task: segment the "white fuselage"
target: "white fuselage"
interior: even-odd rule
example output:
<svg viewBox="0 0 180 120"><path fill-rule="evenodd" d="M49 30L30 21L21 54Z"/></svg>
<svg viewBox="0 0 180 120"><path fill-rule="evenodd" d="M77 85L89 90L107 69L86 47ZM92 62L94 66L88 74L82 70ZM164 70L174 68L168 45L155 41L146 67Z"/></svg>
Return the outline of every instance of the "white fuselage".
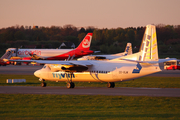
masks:
<svg viewBox="0 0 180 120"><path fill-rule="evenodd" d="M90 61L92 60L88 61L93 64L93 66L89 66L88 69L88 70L81 72L73 72L72 75L72 81L75 82L77 81L82 82L117 82L134 79L137 78L154 73L161 71L158 64L157 65L147 66L143 66L135 62L121 61ZM35 72L34 74L38 77L45 80L56 81L70 81L71 79L71 74L70 72L60 71L56 72L52 72L49 64L46 64L43 68Z"/></svg>
<svg viewBox="0 0 180 120"><path fill-rule="evenodd" d="M20 57L30 57L29 53L39 55L37 56L42 56L46 58L47 57L51 57L60 55L68 52L72 50L73 49L18 49L17 56Z"/></svg>
<svg viewBox="0 0 180 120"><path fill-rule="evenodd" d="M84 56L80 58L76 59L79 60L99 60L97 59L102 60L109 60L113 59L118 58L125 55L125 53L123 52L121 53L116 54L104 55L94 55ZM98 57L99 57L99 58L98 59ZM101 59L101 57L102 57L102 58Z"/></svg>

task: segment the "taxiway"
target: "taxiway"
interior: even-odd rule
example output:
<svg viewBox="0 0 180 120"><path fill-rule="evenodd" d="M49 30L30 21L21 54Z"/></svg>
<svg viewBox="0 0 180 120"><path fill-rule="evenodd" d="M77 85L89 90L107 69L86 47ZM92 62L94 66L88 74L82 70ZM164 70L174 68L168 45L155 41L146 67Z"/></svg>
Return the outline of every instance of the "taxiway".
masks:
<svg viewBox="0 0 180 120"><path fill-rule="evenodd" d="M44 88L40 87L30 86L0 86L0 94L48 94L67 95L104 95L127 96L142 96L161 97L180 97L180 89L178 88L138 88L124 87L114 88L96 87L77 87L73 89L68 89L65 87L51 87L49 86Z"/></svg>

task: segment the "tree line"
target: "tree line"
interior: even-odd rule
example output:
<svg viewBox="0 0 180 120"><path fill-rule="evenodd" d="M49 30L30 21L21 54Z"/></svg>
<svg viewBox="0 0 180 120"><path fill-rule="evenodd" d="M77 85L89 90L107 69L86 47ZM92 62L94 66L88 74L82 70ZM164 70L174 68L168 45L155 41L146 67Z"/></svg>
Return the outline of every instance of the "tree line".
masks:
<svg viewBox="0 0 180 120"><path fill-rule="evenodd" d="M136 27L120 28L108 29L106 28L100 29L90 26L86 28L79 28L72 25L66 25L62 27L61 26L41 27L33 27L33 28L26 26L21 26L17 25L12 27L4 28L0 29L0 49L3 54L7 48L14 47L22 48L29 47L34 44L37 48L58 48L62 42L73 42L77 47L79 44L88 32L93 32L93 36L91 46L91 50L96 50L101 51L101 53L107 54L111 54L121 52L123 52L125 48L127 42L133 43L132 44L133 48L133 52L138 52L145 29L145 27L146 26L134 28ZM180 25L173 26L171 25L166 25L158 24L160 25L156 25L156 30L157 34L158 44L159 53L162 54L170 53L179 54L180 52Z"/></svg>

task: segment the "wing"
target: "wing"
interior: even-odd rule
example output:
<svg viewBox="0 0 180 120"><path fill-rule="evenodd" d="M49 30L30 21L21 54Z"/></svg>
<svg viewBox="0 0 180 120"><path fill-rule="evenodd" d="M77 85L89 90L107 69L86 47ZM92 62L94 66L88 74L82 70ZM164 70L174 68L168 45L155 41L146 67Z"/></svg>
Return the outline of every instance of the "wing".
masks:
<svg viewBox="0 0 180 120"><path fill-rule="evenodd" d="M140 63L148 65L157 64L157 63L161 63L173 60L178 60L175 58L161 59L160 59L157 61L141 61L135 60L125 59L121 59L120 57L120 60L124 60L127 61Z"/></svg>
<svg viewBox="0 0 180 120"><path fill-rule="evenodd" d="M90 62L86 61L74 61L76 60L72 61L62 61L48 60L17 60L3 59L6 61L22 62L36 63L45 64L55 64L70 65L77 65L88 66L92 65Z"/></svg>
<svg viewBox="0 0 180 120"><path fill-rule="evenodd" d="M8 60L8 61L23 62L28 62L32 64L40 63L41 64L46 64L50 67L51 71L55 72L58 71L62 70L68 72L81 72L86 70L91 66L94 64L90 63L90 61L74 61L76 60L72 61L61 61L45 60Z"/></svg>

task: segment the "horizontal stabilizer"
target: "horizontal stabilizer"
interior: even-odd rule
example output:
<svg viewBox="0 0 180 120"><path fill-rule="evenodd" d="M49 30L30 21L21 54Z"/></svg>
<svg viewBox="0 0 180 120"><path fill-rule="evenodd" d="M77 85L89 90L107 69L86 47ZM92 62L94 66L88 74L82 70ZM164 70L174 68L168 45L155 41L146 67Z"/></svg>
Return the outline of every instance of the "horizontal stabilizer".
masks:
<svg viewBox="0 0 180 120"><path fill-rule="evenodd" d="M98 53L102 51L100 51L94 51L94 53Z"/></svg>
<svg viewBox="0 0 180 120"><path fill-rule="evenodd" d="M172 58L164 59L160 59L157 61L143 61L135 60L125 59L121 58L123 59L120 58L120 60L124 60L127 61L140 63L153 64L161 63L173 60L178 60L176 58Z"/></svg>

